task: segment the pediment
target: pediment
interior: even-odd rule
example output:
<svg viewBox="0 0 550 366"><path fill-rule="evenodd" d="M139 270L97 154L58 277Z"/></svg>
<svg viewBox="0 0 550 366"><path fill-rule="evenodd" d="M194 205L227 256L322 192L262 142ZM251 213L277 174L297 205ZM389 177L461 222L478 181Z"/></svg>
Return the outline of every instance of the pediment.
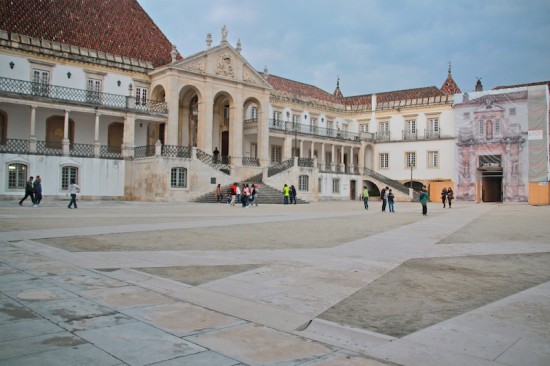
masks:
<svg viewBox="0 0 550 366"><path fill-rule="evenodd" d="M249 64L233 47L226 43L191 56L180 61L174 66L179 69L194 73L204 74L224 79L228 79L253 85L264 88L271 88L270 84L255 70Z"/></svg>

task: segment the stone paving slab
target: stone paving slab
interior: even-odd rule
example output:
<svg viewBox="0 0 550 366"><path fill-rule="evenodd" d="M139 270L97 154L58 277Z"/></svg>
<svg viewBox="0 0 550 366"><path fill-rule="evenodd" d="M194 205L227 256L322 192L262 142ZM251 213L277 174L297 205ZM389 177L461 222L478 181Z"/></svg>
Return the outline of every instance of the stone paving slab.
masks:
<svg viewBox="0 0 550 366"><path fill-rule="evenodd" d="M64 329L44 319L36 318L35 319L23 320L4 324L0 324L0 342L3 342L41 335L62 332Z"/></svg>

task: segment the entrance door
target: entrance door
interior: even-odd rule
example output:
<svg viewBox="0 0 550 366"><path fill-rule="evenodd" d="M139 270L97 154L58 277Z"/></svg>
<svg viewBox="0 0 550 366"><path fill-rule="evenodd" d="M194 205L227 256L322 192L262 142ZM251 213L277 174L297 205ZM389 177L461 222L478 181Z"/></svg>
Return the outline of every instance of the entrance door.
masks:
<svg viewBox="0 0 550 366"><path fill-rule="evenodd" d="M163 146L165 145L165 123L163 123L159 125L159 138L158 138Z"/></svg>
<svg viewBox="0 0 550 366"><path fill-rule="evenodd" d="M355 200L356 194L356 182L355 180L351 180L350 183L350 200Z"/></svg>
<svg viewBox="0 0 550 366"><path fill-rule="evenodd" d="M486 171L482 173L482 202L503 202L502 179L502 171L488 172Z"/></svg>
<svg viewBox="0 0 550 366"><path fill-rule="evenodd" d="M221 135L222 139L221 144L221 156L224 157L228 156L229 154L229 131L223 131Z"/></svg>

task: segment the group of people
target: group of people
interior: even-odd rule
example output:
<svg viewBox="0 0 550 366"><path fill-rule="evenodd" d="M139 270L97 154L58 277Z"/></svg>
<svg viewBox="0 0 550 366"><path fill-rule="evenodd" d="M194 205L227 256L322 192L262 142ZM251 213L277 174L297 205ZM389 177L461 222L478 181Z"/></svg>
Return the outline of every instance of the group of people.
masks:
<svg viewBox="0 0 550 366"><path fill-rule="evenodd" d="M443 207L444 209L446 206L446 204L447 202L450 209L452 205L452 201L454 198L454 193L451 187L447 187L449 188L443 188L442 193L441 191L441 196Z"/></svg>
<svg viewBox="0 0 550 366"><path fill-rule="evenodd" d="M284 184L283 191L283 202L285 205L288 204L296 204L296 200L297 192L294 186L294 185L289 186L286 184Z"/></svg>
<svg viewBox="0 0 550 366"><path fill-rule="evenodd" d="M23 202L29 197L30 197L33 207L39 207L42 200L42 181L40 176L37 176L35 180L33 176L30 176L25 186L25 196L19 201L19 205L23 207ZM69 210L74 204L74 208L77 208L76 199L77 193L80 193L80 188L73 179L68 189L67 195L69 194L71 195L71 199L68 206Z"/></svg>
<svg viewBox="0 0 550 366"><path fill-rule="evenodd" d="M382 212L386 212L386 207L388 207L389 212L395 213L394 206L394 200L395 196L393 193L392 189L391 189L387 186L380 191L380 195L382 202ZM368 205L367 208L368 210Z"/></svg>
<svg viewBox="0 0 550 366"><path fill-rule="evenodd" d="M24 201L30 196L33 207L38 207L42 199L42 183L40 176L37 176L35 180L33 176L30 176L29 180L26 182L25 189L25 196L19 201L19 205L22 206Z"/></svg>
<svg viewBox="0 0 550 366"><path fill-rule="evenodd" d="M250 207L254 205L258 206L258 200L259 192L257 184L243 184L240 186L235 182L230 187L227 193L226 203L232 206L235 206L235 203L241 203L242 207L246 208ZM218 184L216 188L216 195L218 204L224 202L221 184Z"/></svg>

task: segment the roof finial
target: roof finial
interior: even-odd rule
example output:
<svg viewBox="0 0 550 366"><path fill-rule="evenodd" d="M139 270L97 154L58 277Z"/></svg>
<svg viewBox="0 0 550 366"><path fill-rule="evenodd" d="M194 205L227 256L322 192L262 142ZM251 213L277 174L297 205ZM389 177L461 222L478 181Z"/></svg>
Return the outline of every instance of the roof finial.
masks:
<svg viewBox="0 0 550 366"><path fill-rule="evenodd" d="M452 64L450 60L448 63L448 74L450 77L451 73L451 70Z"/></svg>
<svg viewBox="0 0 550 366"><path fill-rule="evenodd" d="M264 66L263 75L264 79L268 80L267 79L269 75L269 73L267 65Z"/></svg>
<svg viewBox="0 0 550 366"><path fill-rule="evenodd" d="M240 55L242 48L240 39L238 39L236 50Z"/></svg>
<svg viewBox="0 0 550 366"><path fill-rule="evenodd" d="M206 39L207 48L209 49L211 47L212 41L212 37L211 33L208 33Z"/></svg>
<svg viewBox="0 0 550 366"><path fill-rule="evenodd" d="M339 75L337 75L337 88L339 88L339 83L340 79Z"/></svg>
<svg viewBox="0 0 550 366"><path fill-rule="evenodd" d="M171 57L171 62L174 63L176 62L177 58L177 56L178 52L175 44L173 44L172 47L172 49L170 53Z"/></svg>
<svg viewBox="0 0 550 366"><path fill-rule="evenodd" d="M228 42L227 41L228 31L226 26L225 24L222 28L221 35L222 33L222 43Z"/></svg>

